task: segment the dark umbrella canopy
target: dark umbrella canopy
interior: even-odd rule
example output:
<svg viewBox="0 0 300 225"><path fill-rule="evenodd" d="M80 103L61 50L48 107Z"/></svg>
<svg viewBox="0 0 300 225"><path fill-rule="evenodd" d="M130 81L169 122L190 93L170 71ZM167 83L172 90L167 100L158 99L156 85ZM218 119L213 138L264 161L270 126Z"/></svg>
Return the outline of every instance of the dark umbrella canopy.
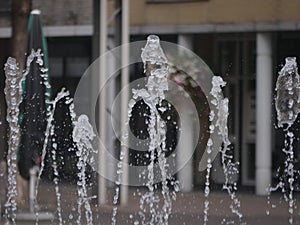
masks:
<svg viewBox="0 0 300 225"><path fill-rule="evenodd" d="M27 75L22 84L23 99L20 105L20 117L19 122L21 129L21 138L18 157L18 166L21 176L27 179L29 178L29 169L35 165L39 165L41 160L41 153L44 141L44 133L46 128L47 118L47 109L46 100L50 99L51 91L48 79L48 72L43 68L48 68L47 45L43 33L39 10L35 10L31 12L28 25L27 56L31 54L32 49L36 51L41 48L42 57L44 65L39 64L36 57L31 64Z"/></svg>

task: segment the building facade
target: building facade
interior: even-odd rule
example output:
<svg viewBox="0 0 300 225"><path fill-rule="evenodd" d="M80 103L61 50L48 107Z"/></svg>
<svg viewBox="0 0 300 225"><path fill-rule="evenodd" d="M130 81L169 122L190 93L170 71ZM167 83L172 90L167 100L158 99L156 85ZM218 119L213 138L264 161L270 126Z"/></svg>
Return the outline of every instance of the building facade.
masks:
<svg viewBox="0 0 300 225"><path fill-rule="evenodd" d="M299 0L266 0L262 1L230 0L130 0L130 41L145 39L148 34L157 34L165 41L175 42L192 50L203 59L216 75L221 75L227 83L224 95L230 99L229 133L234 149L234 158L240 162L240 169L239 182L245 186L255 186L257 194L265 194L265 189L269 184L276 168L282 161L281 152L281 133L273 127L276 122L276 113L273 105L274 89L278 71L284 63L285 57L292 56L300 58L300 15L298 11L300 4ZM95 46L93 39L93 14L98 1L86 0L47 1L33 0L33 7L41 10L48 43L52 84L56 92L62 85L66 86L74 93L78 82L85 69L92 63ZM2 66L9 55L9 42L11 34L9 11L9 5L0 3L0 62ZM109 35L112 39L114 35L114 16L116 9L114 0L108 0L108 17ZM194 186L201 186L201 174L197 174L197 163L194 159L192 174L192 185L187 190ZM5 105L3 91L4 79L1 75L1 105ZM216 183L221 183L222 179L216 172L213 176ZM5 111L1 108L1 122L5 120ZM0 127L2 139L5 135L5 129ZM1 140L1 148L5 149L5 141Z"/></svg>

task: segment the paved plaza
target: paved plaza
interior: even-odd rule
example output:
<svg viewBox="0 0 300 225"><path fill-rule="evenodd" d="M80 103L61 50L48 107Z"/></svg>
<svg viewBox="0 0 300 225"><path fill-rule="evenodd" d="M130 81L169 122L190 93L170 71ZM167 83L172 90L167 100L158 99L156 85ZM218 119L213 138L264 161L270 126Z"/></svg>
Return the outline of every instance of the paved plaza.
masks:
<svg viewBox="0 0 300 225"><path fill-rule="evenodd" d="M229 198L224 192L213 190L210 195L209 224L221 224L224 219L227 221L222 224L229 224L280 225L288 224L288 212L287 203L284 201L279 193L272 194L270 204L267 204L267 197L259 197L248 191L242 191L238 192L238 196L241 201L241 211L244 216L241 222L230 211L229 207L230 203ZM173 206L173 212L169 220L169 225L196 225L203 224L203 209L204 195L202 191L189 193L178 193L177 198ZM62 211L64 224L76 224L77 214L77 193L76 186L67 184L61 186ZM139 218L138 214L139 210L139 197L136 190L131 187L128 204L124 206L118 206L117 223L121 225L132 224ZM39 205L42 211L56 213L56 197L53 184L41 184L39 195ZM98 224L107 225L111 224L113 190L111 189L108 194L108 201L106 205L98 207L95 203L92 204L94 224ZM294 214L294 224L300 224L300 208L296 207ZM57 219L50 221L40 221L39 224L43 225L58 224ZM35 221L17 221L17 225L28 225L35 224ZM3 219L0 224L4 224ZM226 223L232 221L234 223ZM269 215L266 214L269 210Z"/></svg>

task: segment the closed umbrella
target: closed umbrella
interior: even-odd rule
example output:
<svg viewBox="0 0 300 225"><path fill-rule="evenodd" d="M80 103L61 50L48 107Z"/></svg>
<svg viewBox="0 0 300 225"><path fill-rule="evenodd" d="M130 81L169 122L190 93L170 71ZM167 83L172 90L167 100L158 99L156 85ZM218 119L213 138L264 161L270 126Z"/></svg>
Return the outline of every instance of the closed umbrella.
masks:
<svg viewBox="0 0 300 225"><path fill-rule="evenodd" d="M22 83L23 99L20 105L20 114L19 123L21 130L21 136L18 157L18 165L19 171L22 177L29 180L29 171L33 166L41 164L41 153L43 146L45 135L44 133L46 128L47 116L47 108L46 99L50 100L51 94L51 88L48 81L49 75L47 70L48 66L47 45L46 40L43 34L41 18L40 17L40 11L34 9L31 13L28 24L27 56L31 55L32 50L36 51L40 49L42 54L43 64L40 61L36 56L28 68L29 70Z"/></svg>

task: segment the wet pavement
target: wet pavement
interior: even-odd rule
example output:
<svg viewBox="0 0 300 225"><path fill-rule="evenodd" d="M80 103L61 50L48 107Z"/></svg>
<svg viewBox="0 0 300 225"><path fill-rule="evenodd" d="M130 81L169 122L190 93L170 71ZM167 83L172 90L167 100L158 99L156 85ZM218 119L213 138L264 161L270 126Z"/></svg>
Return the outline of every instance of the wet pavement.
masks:
<svg viewBox="0 0 300 225"><path fill-rule="evenodd" d="M237 193L241 203L240 211L244 216L241 221L236 216L232 214L229 207L230 203L230 198L223 192L213 192L210 195L210 200L209 219L208 224L229 224L280 225L288 224L289 217L287 204L279 193L272 194L270 205L267 204L267 197L256 196L252 193L243 191ZM177 199L173 204L172 214L169 219L169 225L196 225L203 224L203 209L204 195L202 191L189 193L177 193ZM61 185L62 213L64 224L76 224L77 215L77 192L75 185ZM135 189L131 189L130 192L128 204L122 206L118 206L117 223L121 225L132 224L139 219L138 213L139 211L139 197ZM41 185L39 193L39 202L40 210L44 212L52 212L57 218L56 199L54 185L45 183ZM108 192L107 201L107 205L99 206L92 202L93 216L94 224L111 225L113 189ZM296 207L294 211L294 224L300 224L300 210L299 203L296 202ZM57 219L50 221L39 221L39 225L59 224ZM31 221L17 221L17 225L30 225L35 224L35 220ZM0 224L4 224L3 218ZM269 215L266 214L269 210ZM84 213L81 215L84 217Z"/></svg>

